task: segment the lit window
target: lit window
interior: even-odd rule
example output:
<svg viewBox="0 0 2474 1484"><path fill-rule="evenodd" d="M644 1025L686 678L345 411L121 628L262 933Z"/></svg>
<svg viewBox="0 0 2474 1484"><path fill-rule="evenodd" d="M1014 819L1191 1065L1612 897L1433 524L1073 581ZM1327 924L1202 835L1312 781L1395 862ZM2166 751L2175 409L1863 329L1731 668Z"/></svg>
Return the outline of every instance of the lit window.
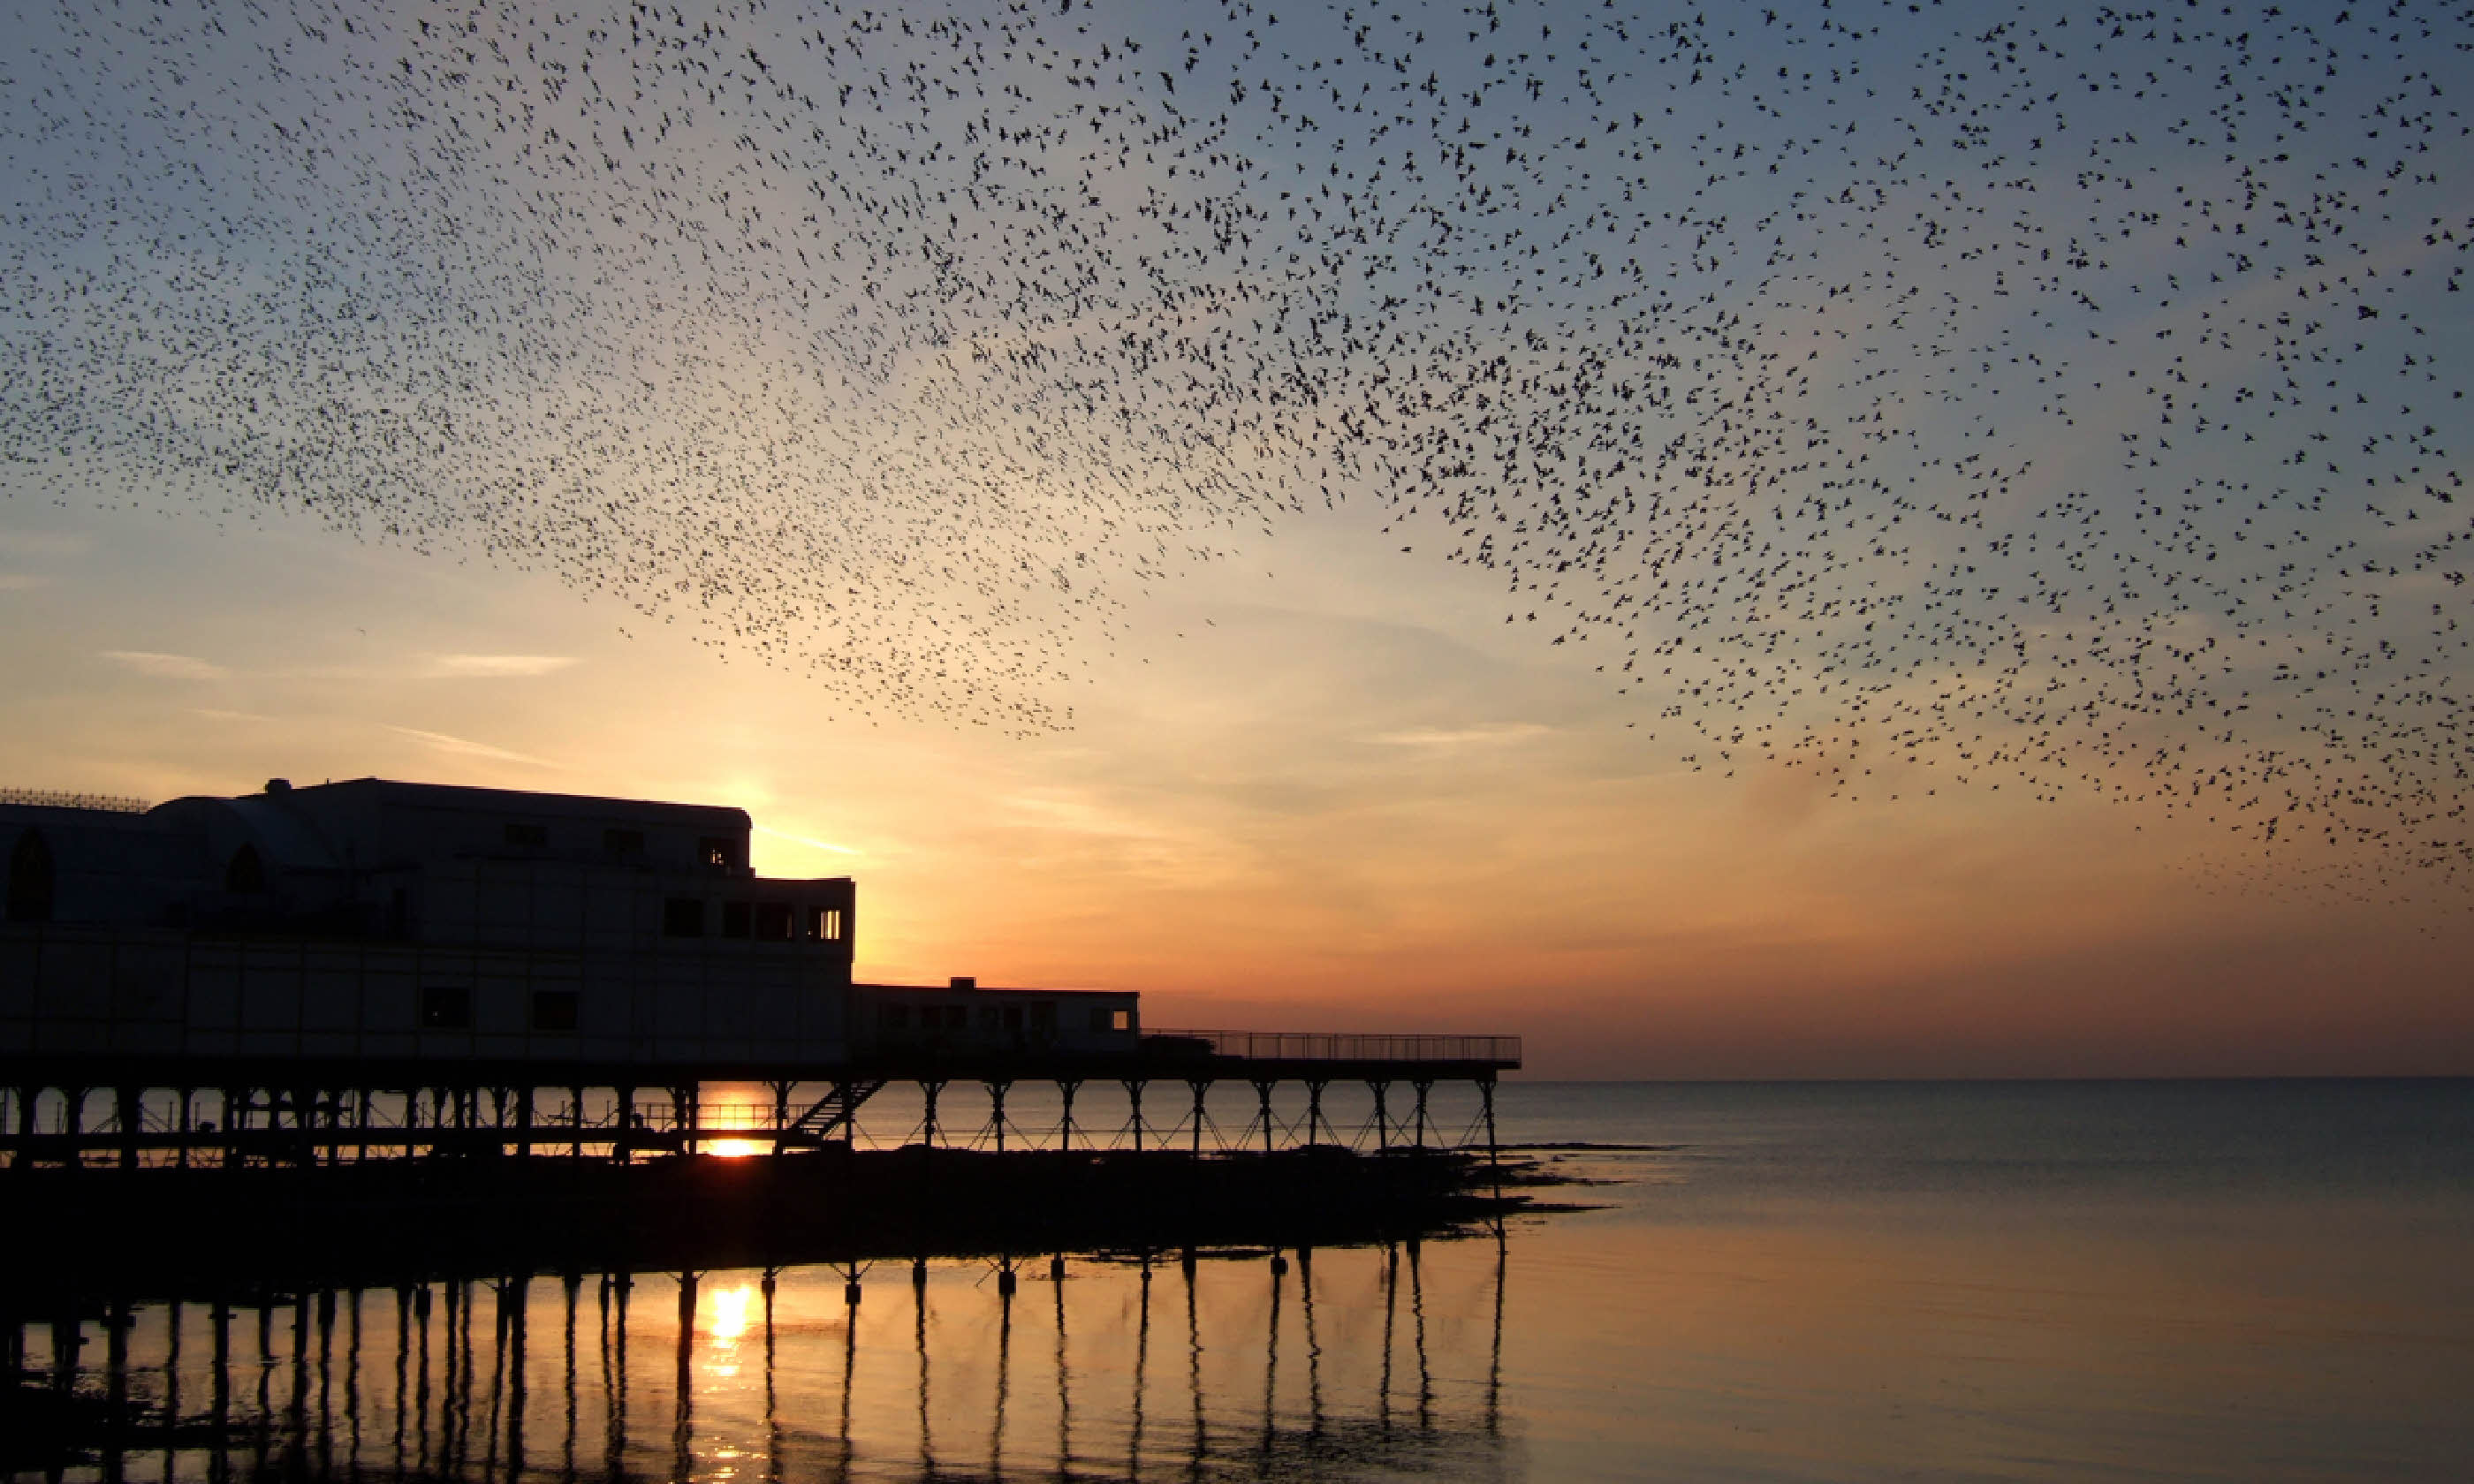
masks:
<svg viewBox="0 0 2474 1484"><path fill-rule="evenodd" d="M838 909L811 906L808 910L806 935L810 941L839 942L842 936L841 913Z"/></svg>
<svg viewBox="0 0 2474 1484"><path fill-rule="evenodd" d="M570 1032L576 1029L578 995L574 991L536 991L532 996L531 1025L534 1030L546 1032Z"/></svg>
<svg viewBox="0 0 2474 1484"><path fill-rule="evenodd" d="M1134 1014L1131 1010L1120 1009L1110 1011L1110 1029L1116 1031L1131 1031L1134 1027Z"/></svg>
<svg viewBox="0 0 2474 1484"><path fill-rule="evenodd" d="M733 869L739 864L737 843L729 837L703 837L698 844L698 858L708 867L719 869Z"/></svg>

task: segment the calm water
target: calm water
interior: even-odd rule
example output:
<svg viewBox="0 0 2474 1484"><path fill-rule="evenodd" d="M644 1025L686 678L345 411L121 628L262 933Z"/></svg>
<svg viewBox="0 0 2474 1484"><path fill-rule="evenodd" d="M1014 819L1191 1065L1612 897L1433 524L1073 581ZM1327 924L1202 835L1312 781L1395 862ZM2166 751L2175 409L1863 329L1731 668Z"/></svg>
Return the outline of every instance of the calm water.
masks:
<svg viewBox="0 0 2474 1484"><path fill-rule="evenodd" d="M121 1329L87 1324L78 1384L144 1415L183 1419L150 1450L68 1471L68 1477L839 1478L1977 1478L2468 1479L2474 1459L2474 1083L1507 1086L1503 1134L1553 1164L1602 1184L1562 1193L1604 1209L1516 1223L1504 1237L1315 1253L1279 1273L1263 1254L1179 1265L1073 1258L1060 1284L1037 1262L1007 1300L986 1263L940 1262L917 1291L899 1264L868 1271L855 1312L833 1270L737 1273L532 1282L502 1304L486 1285L291 1297L268 1309L145 1306ZM27 1330L29 1363L49 1364L53 1333Z"/></svg>

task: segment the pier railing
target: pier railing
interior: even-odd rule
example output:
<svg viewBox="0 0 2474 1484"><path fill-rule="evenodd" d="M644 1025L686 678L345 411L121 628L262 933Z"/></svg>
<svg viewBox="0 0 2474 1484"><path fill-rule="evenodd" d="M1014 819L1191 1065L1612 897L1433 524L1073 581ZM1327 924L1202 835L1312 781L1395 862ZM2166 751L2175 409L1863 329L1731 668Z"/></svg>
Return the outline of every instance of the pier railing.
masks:
<svg viewBox="0 0 2474 1484"><path fill-rule="evenodd" d="M1523 1051L1518 1036L1292 1033L1202 1029L1145 1028L1145 1043L1207 1042L1210 1056L1246 1060L1433 1063L1484 1063L1517 1067Z"/></svg>

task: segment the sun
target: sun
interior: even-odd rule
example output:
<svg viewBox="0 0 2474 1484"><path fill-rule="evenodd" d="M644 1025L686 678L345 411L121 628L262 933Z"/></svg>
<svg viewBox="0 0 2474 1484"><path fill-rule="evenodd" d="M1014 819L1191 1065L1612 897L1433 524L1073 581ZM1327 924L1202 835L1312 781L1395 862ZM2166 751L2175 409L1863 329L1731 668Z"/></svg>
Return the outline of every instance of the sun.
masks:
<svg viewBox="0 0 2474 1484"><path fill-rule="evenodd" d="M768 1141L749 1138L733 1138L709 1139L699 1145L701 1152L716 1158L735 1159L769 1154L772 1146Z"/></svg>

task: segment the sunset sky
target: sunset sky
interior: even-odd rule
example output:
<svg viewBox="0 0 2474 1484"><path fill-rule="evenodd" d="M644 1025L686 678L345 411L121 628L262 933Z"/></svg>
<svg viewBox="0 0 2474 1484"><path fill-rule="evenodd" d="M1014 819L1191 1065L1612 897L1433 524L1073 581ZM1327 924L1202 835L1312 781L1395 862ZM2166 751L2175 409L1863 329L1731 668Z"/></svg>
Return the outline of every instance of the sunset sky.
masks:
<svg viewBox="0 0 2474 1484"><path fill-rule="evenodd" d="M2474 1073L2460 688L2471 681L2456 502L2470 213L2456 102L2426 70L2465 26L2419 10L2375 33L2316 5L2116 40L2074 6L2015 7L1998 25L1797 6L1744 34L1563 7L1297 14L1125 7L1016 22L968 62L932 28L827 54L840 12L740 15L598 93L628 14L508 13L450 42L412 5L355 29L314 5L263 36L96 19L45 7L0 82L0 784L161 798L363 776L744 805L764 873L858 877L861 975L1141 990L1151 1025L1522 1033L1533 1076L1624 1078ZM1534 242L1583 213L1631 235L1540 264ZM1469 449L1518 423L1497 485L1471 487ZM1505 365L1411 409L1410 363L1433 376ZM1303 243L1275 274L1232 223ZM1386 124L1331 123L1382 85Z"/></svg>

